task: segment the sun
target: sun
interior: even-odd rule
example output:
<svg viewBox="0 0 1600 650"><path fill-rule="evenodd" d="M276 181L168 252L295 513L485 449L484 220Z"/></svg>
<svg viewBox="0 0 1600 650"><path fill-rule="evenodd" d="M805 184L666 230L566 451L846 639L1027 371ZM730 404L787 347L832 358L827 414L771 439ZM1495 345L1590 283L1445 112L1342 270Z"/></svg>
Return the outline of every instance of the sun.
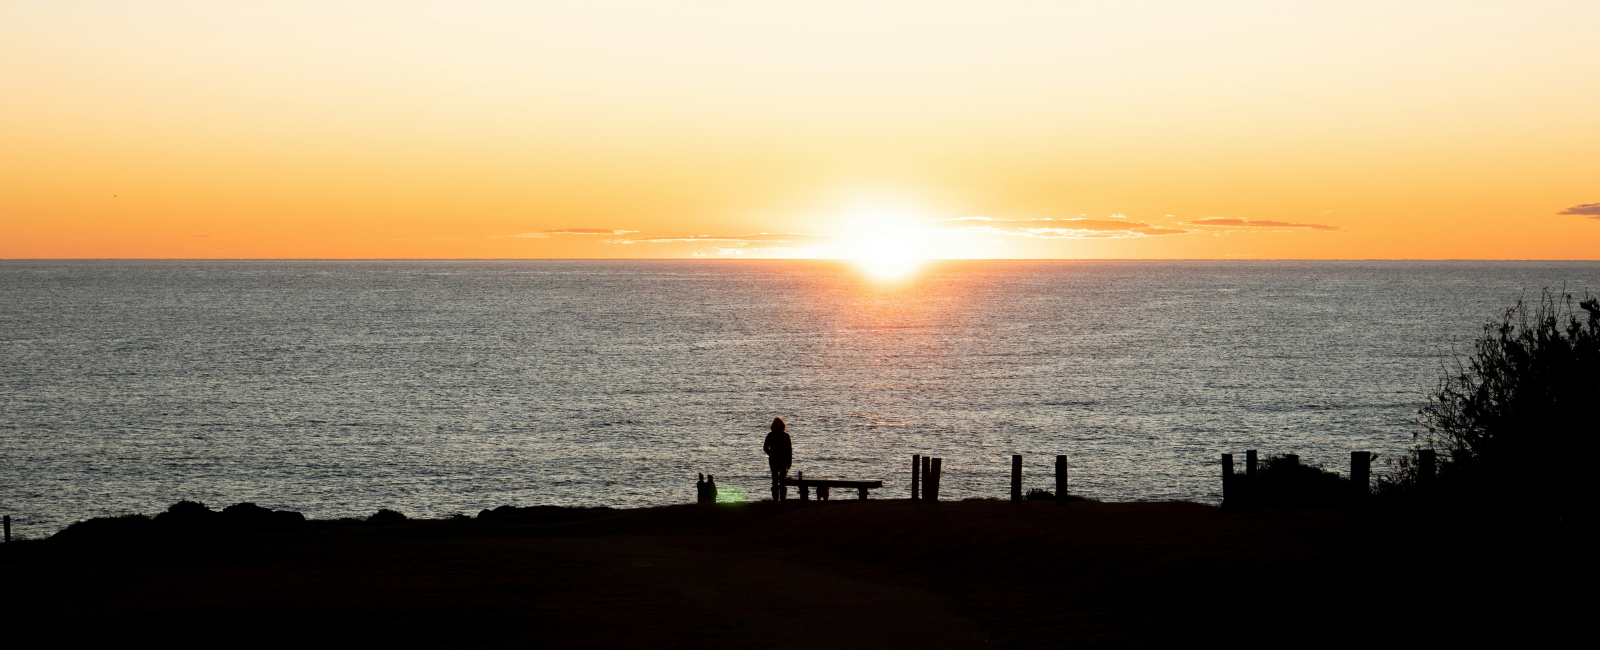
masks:
<svg viewBox="0 0 1600 650"><path fill-rule="evenodd" d="M902 277L911 273L916 267L918 260L914 244L909 238L898 235L880 235L871 238L861 247L857 260L868 273L880 279L890 279Z"/></svg>

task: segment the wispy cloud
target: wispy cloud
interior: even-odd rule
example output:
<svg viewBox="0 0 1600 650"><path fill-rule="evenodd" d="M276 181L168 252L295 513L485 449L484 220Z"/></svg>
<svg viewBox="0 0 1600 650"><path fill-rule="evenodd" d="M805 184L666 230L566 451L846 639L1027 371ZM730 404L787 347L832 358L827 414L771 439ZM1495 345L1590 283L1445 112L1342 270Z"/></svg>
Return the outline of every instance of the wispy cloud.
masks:
<svg viewBox="0 0 1600 650"><path fill-rule="evenodd" d="M1600 203L1592 203L1588 204L1583 204L1567 208L1557 213L1559 215L1589 215L1589 219L1595 219L1600 220Z"/></svg>
<svg viewBox="0 0 1600 650"><path fill-rule="evenodd" d="M1324 231L1340 231L1342 227L1332 225L1296 223L1268 220L1254 220L1230 218L1206 218L1184 222L1188 225L1194 226L1240 228L1289 229L1304 229Z"/></svg>
<svg viewBox="0 0 1600 650"><path fill-rule="evenodd" d="M495 235L491 238L547 238L557 235L617 235L633 233L638 231L614 229L594 228L564 228L539 231L532 231L507 235Z"/></svg>
<svg viewBox="0 0 1600 650"><path fill-rule="evenodd" d="M745 245L756 243L792 243L802 238L820 238L837 237L832 235L805 233L754 233L737 235L696 235L653 237L642 237L604 240L608 243L621 244L689 242L707 242L730 243Z"/></svg>
<svg viewBox="0 0 1600 650"><path fill-rule="evenodd" d="M947 229L946 232L964 232L1051 239L1085 239L1141 237L1184 234L1187 230L1165 227L1137 221L1080 218L1072 219L1001 220L984 217L967 217L942 221L942 223L957 222L975 222L960 227ZM1112 215L1119 219L1126 218L1121 215Z"/></svg>

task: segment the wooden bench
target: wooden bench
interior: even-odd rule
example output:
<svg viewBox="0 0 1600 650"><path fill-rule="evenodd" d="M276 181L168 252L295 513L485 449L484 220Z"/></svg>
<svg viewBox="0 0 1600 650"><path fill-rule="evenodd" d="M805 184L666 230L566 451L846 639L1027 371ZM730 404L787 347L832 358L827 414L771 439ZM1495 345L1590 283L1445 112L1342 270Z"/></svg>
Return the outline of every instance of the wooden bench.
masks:
<svg viewBox="0 0 1600 650"><path fill-rule="evenodd" d="M805 478L801 476L794 478L785 478L781 481L783 486L798 486L800 490L800 500L804 501L809 500L811 488L816 488L817 500L829 500L829 488L853 488L857 490L859 500L866 500L868 496L868 490L882 488L884 483L880 480L855 480L828 478Z"/></svg>

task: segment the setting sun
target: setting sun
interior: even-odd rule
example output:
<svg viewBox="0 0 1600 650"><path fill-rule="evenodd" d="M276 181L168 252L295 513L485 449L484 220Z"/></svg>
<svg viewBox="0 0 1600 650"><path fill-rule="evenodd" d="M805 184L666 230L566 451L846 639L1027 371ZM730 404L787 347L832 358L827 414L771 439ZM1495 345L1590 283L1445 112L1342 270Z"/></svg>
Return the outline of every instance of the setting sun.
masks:
<svg viewBox="0 0 1600 650"><path fill-rule="evenodd" d="M916 248L910 240L904 236L890 235L876 237L869 241L863 248L857 259L868 272L879 278L897 278L908 274L915 268L917 260Z"/></svg>

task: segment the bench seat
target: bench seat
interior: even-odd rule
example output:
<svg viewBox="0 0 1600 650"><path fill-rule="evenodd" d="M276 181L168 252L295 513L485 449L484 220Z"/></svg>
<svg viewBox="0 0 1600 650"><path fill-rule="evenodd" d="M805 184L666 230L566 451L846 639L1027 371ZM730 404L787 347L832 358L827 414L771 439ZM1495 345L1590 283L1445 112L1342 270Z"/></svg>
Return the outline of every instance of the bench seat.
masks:
<svg viewBox="0 0 1600 650"><path fill-rule="evenodd" d="M785 478L780 482L784 486L795 486L800 488L800 501L809 500L811 487L816 489L818 500L829 500L829 488L857 489L859 500L866 500L868 496L868 490L882 488L884 483L880 480L857 480L833 478Z"/></svg>

